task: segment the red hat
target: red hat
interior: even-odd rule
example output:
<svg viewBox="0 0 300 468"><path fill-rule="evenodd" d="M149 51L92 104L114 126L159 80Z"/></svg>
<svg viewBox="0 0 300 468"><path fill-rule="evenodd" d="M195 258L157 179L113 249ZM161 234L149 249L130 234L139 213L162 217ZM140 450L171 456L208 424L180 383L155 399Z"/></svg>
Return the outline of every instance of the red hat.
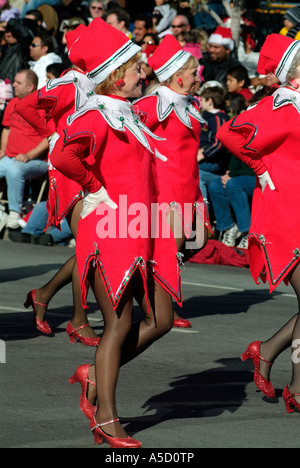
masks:
<svg viewBox="0 0 300 468"><path fill-rule="evenodd" d="M232 32L230 28L222 27L223 26L218 26L214 32L210 35L208 42L210 44L217 44L227 48L231 51L234 49L234 42L232 36Z"/></svg>
<svg viewBox="0 0 300 468"><path fill-rule="evenodd" d="M69 58L71 62L82 70L88 72L87 76L93 80L97 84L101 83L109 76L111 72L115 70L125 63L137 53L141 51L140 47L132 42L125 34L107 23L99 17L93 20L82 32L77 39L71 46L69 52Z"/></svg>
<svg viewBox="0 0 300 468"><path fill-rule="evenodd" d="M176 38L172 35L167 34L169 35L165 35L162 41L148 60L148 64L154 71L159 81L162 82L166 80L174 74L178 70L182 67L191 56L191 54L183 50L182 49L180 44Z"/></svg>
<svg viewBox="0 0 300 468"><path fill-rule="evenodd" d="M283 83L286 81L287 74L294 58L300 46L300 41L292 39L280 34L272 34L268 35L261 49L257 67L257 71L259 74L266 75L271 72L276 75L280 82Z"/></svg>
<svg viewBox="0 0 300 468"><path fill-rule="evenodd" d="M68 52L75 41L76 42L82 33L82 32L88 27L83 24L80 24L77 28L66 33L66 45Z"/></svg>

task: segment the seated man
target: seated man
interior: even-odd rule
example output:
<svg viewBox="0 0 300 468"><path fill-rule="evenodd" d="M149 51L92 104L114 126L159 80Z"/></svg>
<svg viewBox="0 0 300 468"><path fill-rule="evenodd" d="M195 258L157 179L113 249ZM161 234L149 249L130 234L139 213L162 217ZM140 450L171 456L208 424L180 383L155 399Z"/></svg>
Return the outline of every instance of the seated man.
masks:
<svg viewBox="0 0 300 468"><path fill-rule="evenodd" d="M41 177L47 173L47 160L48 142L46 138L42 139L33 128L18 114L14 110L16 103L21 99L37 89L37 76L32 70L25 69L16 74L13 86L15 96L8 104L4 112L2 123L3 128L1 135L0 164L0 178L6 178L9 213L5 227L12 229L19 229L19 221L22 209L25 181L29 179Z"/></svg>

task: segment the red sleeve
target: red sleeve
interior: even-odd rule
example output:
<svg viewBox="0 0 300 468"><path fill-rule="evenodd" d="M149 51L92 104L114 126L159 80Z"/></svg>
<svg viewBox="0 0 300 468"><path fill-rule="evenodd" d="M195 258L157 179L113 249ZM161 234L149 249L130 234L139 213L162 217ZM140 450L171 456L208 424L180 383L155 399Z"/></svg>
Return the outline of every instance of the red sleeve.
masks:
<svg viewBox="0 0 300 468"><path fill-rule="evenodd" d="M236 127L233 126L234 118L222 125L219 129L217 133L217 137L229 151L232 154L237 157L245 163L258 175L263 174L267 169L262 161L259 153L253 150L250 150L248 146L247 146L253 136L255 130L251 125L247 126L246 124L242 126Z"/></svg>
<svg viewBox="0 0 300 468"><path fill-rule="evenodd" d="M75 181L89 192L93 193L97 191L101 188L102 184L94 175L89 166L83 160L89 155L90 143L90 139L88 138L81 139L81 141L71 142L66 145L64 144L63 137L61 137L56 143L50 157L52 165L68 178Z"/></svg>
<svg viewBox="0 0 300 468"><path fill-rule="evenodd" d="M53 129L48 125L46 119L42 117L39 111L47 109L47 105L49 108L54 104L49 100L46 107L45 103L43 104L39 101L38 96L39 91L36 91L19 100L16 106L15 110L35 129L42 138L49 137L53 133Z"/></svg>

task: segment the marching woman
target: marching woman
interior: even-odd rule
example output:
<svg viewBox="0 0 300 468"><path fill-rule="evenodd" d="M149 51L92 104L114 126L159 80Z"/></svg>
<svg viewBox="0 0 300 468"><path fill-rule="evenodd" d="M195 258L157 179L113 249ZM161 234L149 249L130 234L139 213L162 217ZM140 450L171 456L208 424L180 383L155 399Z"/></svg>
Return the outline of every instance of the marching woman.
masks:
<svg viewBox="0 0 300 468"><path fill-rule="evenodd" d="M166 214L176 241L178 252L184 253L184 259L204 247L207 242L208 229L211 229L207 212L199 186L199 172L197 158L201 129L200 124L204 122L199 110L198 102L192 97L193 89L199 80L197 74L199 64L196 58L189 53L182 50L179 42L171 35L166 35L160 44L148 60L148 64L152 67L160 83L153 93L142 98L134 103L138 111L151 131L164 139L157 142L157 149L167 160L157 159L157 172L159 191L159 201L166 204ZM174 326L181 327L191 327L191 322L175 314Z"/></svg>
<svg viewBox="0 0 300 468"><path fill-rule="evenodd" d="M93 21L71 48L69 54L70 60L82 69L86 69L97 85L95 93L79 111L70 116L64 136L58 140L51 155L52 164L66 176L78 182L85 190L76 243L76 254L82 293L82 302L86 307L86 287L91 285L104 319L103 333L95 355L95 366L80 365L69 383L80 382L83 388L79 406L89 419L96 443L106 440L111 447L140 447L141 443L127 435L118 418L116 403L116 388L120 367L137 356L172 328L173 322L172 296L181 304L181 281L175 241L170 229L167 236L165 226L159 222L155 159L157 139L140 120L127 98L140 98L142 91L142 81L145 77L140 61L140 48L119 31L109 25L99 18ZM145 316L140 322L132 323L133 298L137 299ZM90 389L96 393L97 407L90 396ZM93 53L96 44L101 44L96 58Z"/></svg>
<svg viewBox="0 0 300 468"><path fill-rule="evenodd" d="M272 363L283 350L292 347L292 357L296 354L300 336L299 306L300 302L300 249L299 236L300 222L298 214L300 201L299 179L300 173L300 42L277 34L270 34L266 39L261 51L257 71L262 74L274 73L282 85L270 96L264 98L254 106L222 126L217 135L218 139L235 155L252 167L258 176L258 182L253 195L251 228L249 234L249 252L251 273L255 282L268 281L270 292L274 291L281 282L290 283L296 293L298 301L298 312L278 332L265 342L253 341L242 356L242 360L251 359L255 367L254 380L259 389L270 398L275 397L275 390L269 378ZM284 387L283 396L288 412L293 412L295 407L300 410L300 368L299 359L293 359L291 385ZM288 235L284 226L288 223Z"/></svg>
<svg viewBox="0 0 300 468"><path fill-rule="evenodd" d="M48 160L49 174L49 193L47 202L48 216L48 226L53 225L59 228L61 222L65 217L76 240L78 222L82 208L82 188L77 182L70 180L53 167L51 160L51 152L62 130L66 125L67 117L81 107L95 88L95 83L81 70L72 69L68 71L60 77L48 81L47 85L30 95L30 99L23 100L16 110L25 120L30 123L41 136L49 138L49 156ZM75 256L72 256L48 283L42 287L29 292L25 303L25 307L33 306L35 324L38 330L48 335L52 334L51 327L45 319L48 304L52 297L63 287L72 281L73 291L73 316L67 326L67 331L71 342L80 341L87 346L97 346L100 339L90 327L85 309L81 306L79 279ZM66 35L68 51L72 43L76 41L86 26L81 25ZM39 115L39 109L47 110L45 120Z"/></svg>

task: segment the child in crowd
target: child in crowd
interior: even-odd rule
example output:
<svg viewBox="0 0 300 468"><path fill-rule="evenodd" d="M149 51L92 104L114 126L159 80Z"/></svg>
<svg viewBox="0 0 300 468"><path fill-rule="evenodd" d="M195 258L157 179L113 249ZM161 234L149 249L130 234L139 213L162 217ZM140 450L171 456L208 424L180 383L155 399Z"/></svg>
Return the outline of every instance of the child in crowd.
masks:
<svg viewBox="0 0 300 468"><path fill-rule="evenodd" d="M222 86L213 85L215 86L205 86L200 90L201 104L201 108L203 117L207 123L202 126L199 149L197 157L199 166L200 184L200 188L204 198L207 199L208 195L208 191L207 186L212 180L225 172L228 165L228 153L224 146L220 143L216 137L216 133L222 124L230 119L225 111L226 105L225 98L227 93Z"/></svg>
<svg viewBox="0 0 300 468"><path fill-rule="evenodd" d="M229 93L237 93L243 95L245 98L246 102L250 101L253 97L253 92L249 89L250 83L249 75L246 68L240 64L229 69L227 73L226 85Z"/></svg>

